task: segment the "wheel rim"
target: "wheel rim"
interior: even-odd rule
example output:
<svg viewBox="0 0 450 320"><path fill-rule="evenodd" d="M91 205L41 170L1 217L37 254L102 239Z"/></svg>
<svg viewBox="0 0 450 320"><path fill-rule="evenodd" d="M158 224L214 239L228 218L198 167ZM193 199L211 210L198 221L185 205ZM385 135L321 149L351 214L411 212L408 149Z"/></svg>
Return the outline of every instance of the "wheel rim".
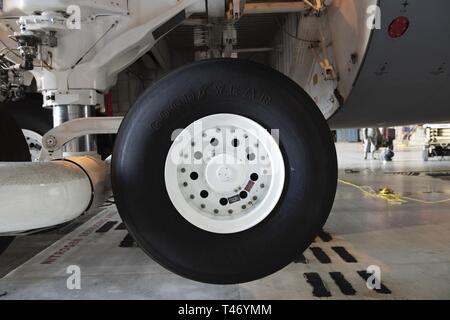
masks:
<svg viewBox="0 0 450 320"><path fill-rule="evenodd" d="M232 114L216 114L198 120L191 124L177 136L168 153L165 165L165 184L169 197L177 211L189 222L199 228L211 232L224 234L240 232L252 228L265 219L274 209L282 194L285 178L285 168L282 154L276 140L259 124L248 118Z"/></svg>
<svg viewBox="0 0 450 320"><path fill-rule="evenodd" d="M31 161L35 162L40 160L39 159L41 154L42 146L43 148L42 141L42 136L39 134L31 130L26 129L22 129L22 131L25 137L31 156Z"/></svg>

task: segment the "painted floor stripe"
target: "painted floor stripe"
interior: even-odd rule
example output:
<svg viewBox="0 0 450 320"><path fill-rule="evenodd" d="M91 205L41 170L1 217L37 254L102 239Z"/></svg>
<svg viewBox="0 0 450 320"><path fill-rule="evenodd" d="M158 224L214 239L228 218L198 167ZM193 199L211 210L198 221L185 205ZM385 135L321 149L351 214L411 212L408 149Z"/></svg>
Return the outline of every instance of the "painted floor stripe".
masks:
<svg viewBox="0 0 450 320"><path fill-rule="evenodd" d="M318 235L322 241L326 242L330 242L332 240L332 236L327 232L323 230L321 230Z"/></svg>
<svg viewBox="0 0 450 320"><path fill-rule="evenodd" d="M320 298L331 297L331 293L330 292L326 287L322 279L318 273L312 273L314 272L310 273L304 273L304 277L309 284L310 284L313 289L313 295Z"/></svg>
<svg viewBox="0 0 450 320"><path fill-rule="evenodd" d="M350 263L356 263L358 262L356 258L347 251L344 247L338 246L336 247L332 247L332 250L336 252L345 262Z"/></svg>
<svg viewBox="0 0 450 320"><path fill-rule="evenodd" d="M126 227L124 223L122 222L114 229L117 230L126 230Z"/></svg>
<svg viewBox="0 0 450 320"><path fill-rule="evenodd" d="M107 221L106 223L97 230L96 229L96 233L105 233L107 232L119 222L116 221Z"/></svg>
<svg viewBox="0 0 450 320"><path fill-rule="evenodd" d="M119 245L119 247L126 248L133 247L135 243L135 241L133 237L128 233L125 237L121 242Z"/></svg>
<svg viewBox="0 0 450 320"><path fill-rule="evenodd" d="M345 279L344 275L340 272L330 272L329 274L344 295L355 295L356 291L350 283Z"/></svg>
<svg viewBox="0 0 450 320"><path fill-rule="evenodd" d="M317 247L311 247L310 249L314 255L319 261L319 262L323 264L327 264L331 263L331 259L330 258L321 248Z"/></svg>
<svg viewBox="0 0 450 320"><path fill-rule="evenodd" d="M299 257L294 260L295 263L300 263L307 264L308 262L308 261L304 255L302 253Z"/></svg>

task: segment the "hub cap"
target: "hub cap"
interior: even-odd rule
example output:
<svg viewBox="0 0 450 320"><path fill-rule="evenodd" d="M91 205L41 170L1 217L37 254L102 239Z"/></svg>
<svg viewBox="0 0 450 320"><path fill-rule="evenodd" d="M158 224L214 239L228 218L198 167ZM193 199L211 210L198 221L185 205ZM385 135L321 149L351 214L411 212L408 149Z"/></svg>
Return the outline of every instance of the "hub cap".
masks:
<svg viewBox="0 0 450 320"><path fill-rule="evenodd" d="M190 125L177 136L169 151L165 166L165 183L168 194L177 211L188 221L199 228L216 233L233 233L246 230L256 225L269 215L281 197L285 178L285 169L282 155L277 143L267 130L252 120L241 116L230 114L216 114L198 120Z"/></svg>

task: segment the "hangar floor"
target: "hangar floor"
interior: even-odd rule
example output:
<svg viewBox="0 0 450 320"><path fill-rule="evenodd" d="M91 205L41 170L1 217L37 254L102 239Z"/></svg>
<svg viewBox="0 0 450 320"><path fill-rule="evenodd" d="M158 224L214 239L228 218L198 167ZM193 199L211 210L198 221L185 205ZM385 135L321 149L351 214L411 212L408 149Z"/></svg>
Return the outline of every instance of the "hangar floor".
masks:
<svg viewBox="0 0 450 320"><path fill-rule="evenodd" d="M62 231L24 237L15 241L0 259L0 299L450 299L450 173L450 162L433 160L425 164L421 159L420 149L397 150L395 162L363 161L359 144L338 144L340 182L333 210L323 232L306 252L285 269L267 278L247 284L225 286L205 285L181 278L165 270L146 256L127 235L113 204L103 209L98 215L87 215ZM81 267L81 290L67 290L67 268L70 264ZM373 265L380 267L382 283L381 289L369 290L366 285L366 269ZM375 191L388 186L396 194L380 195Z"/></svg>

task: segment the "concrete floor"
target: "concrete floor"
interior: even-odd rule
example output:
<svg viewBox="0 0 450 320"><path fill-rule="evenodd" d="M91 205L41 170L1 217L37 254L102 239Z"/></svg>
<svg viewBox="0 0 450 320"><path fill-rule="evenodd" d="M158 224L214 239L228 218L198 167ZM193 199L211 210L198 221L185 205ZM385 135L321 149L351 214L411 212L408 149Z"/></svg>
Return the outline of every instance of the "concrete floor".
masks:
<svg viewBox="0 0 450 320"><path fill-rule="evenodd" d="M247 284L224 286L206 285L181 278L167 271L151 260L136 246L120 247L128 232L120 229L120 219L113 205L107 207L98 214L76 222L64 232L54 232L26 237L16 240L8 251L0 257L0 272L7 275L0 280L0 299L450 299L450 200L450 185L449 181L450 161L436 161L422 162L420 150L414 149L397 150L395 162L363 161L360 144L337 144L341 181L332 213L321 235L297 262L293 263L281 271L267 278ZM380 267L383 286L381 290L369 290L359 272L366 270L371 264ZM395 193L408 197L401 205L397 199L389 200L362 192L370 189L361 186L370 186L374 191L389 186ZM81 290L67 290L66 283L68 276L67 267L75 264L81 268ZM437 173L439 177L432 177L428 173Z"/></svg>

